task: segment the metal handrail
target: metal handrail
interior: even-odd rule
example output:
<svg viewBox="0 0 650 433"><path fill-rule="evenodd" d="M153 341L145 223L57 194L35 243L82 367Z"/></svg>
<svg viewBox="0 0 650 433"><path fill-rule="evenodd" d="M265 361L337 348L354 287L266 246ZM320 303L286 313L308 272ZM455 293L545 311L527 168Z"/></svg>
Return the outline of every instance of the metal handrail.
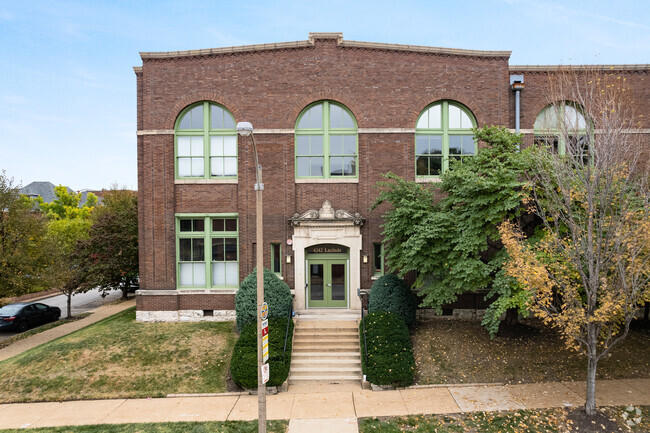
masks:
<svg viewBox="0 0 650 433"><path fill-rule="evenodd" d="M288 334L291 320L292 320L293 308L293 300L291 300L289 307L289 311L287 325L285 333L284 347L283 352L283 365L285 364L286 358L286 351L288 338Z"/></svg>
<svg viewBox="0 0 650 433"><path fill-rule="evenodd" d="M364 346L366 364L366 368L368 365L368 357L367 340L365 324L364 318L363 297L364 295L368 295L368 291L364 291L359 288L357 290L358 297L360 298L361 310L361 320L363 328Z"/></svg>

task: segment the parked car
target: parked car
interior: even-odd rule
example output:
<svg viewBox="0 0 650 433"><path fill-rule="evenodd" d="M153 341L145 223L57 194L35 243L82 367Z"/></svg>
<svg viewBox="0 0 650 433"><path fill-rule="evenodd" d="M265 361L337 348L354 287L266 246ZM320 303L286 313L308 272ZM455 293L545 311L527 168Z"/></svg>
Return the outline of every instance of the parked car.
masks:
<svg viewBox="0 0 650 433"><path fill-rule="evenodd" d="M53 307L40 303L13 303L0 308L0 331L6 331L13 330L22 332L30 328L58 320L61 315L61 310L57 307Z"/></svg>

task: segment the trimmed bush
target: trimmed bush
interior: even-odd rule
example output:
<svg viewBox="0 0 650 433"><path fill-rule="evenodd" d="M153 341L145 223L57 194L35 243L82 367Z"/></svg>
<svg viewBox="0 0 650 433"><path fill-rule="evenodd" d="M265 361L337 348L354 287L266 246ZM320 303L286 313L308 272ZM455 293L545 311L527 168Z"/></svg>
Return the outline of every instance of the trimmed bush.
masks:
<svg viewBox="0 0 650 433"><path fill-rule="evenodd" d="M387 274L376 280L372 286L369 294L368 307L369 313L380 311L395 313L401 317L410 329L415 323L416 311L418 305L418 301L417 297L406 284L404 280L393 274Z"/></svg>
<svg viewBox="0 0 650 433"><path fill-rule="evenodd" d="M269 360L270 378L266 386L279 386L288 378L291 360L292 338L294 325L292 320L285 318L269 319ZM249 323L243 329L234 347L230 368L233 381L244 389L257 389L257 332L256 323ZM283 358L284 342L288 319L290 324L286 351Z"/></svg>
<svg viewBox="0 0 650 433"><path fill-rule="evenodd" d="M415 362L408 328L402 319L396 314L385 312L375 312L367 315L359 326L361 348L362 370L369 382L378 385L408 386L412 384L415 372ZM364 340L363 336L364 322L366 331L368 352L367 362L364 350Z"/></svg>
<svg viewBox="0 0 650 433"><path fill-rule="evenodd" d="M267 303L269 308L268 318L275 318L288 317L288 310L292 299L289 286L283 281L278 278L276 274L267 269L264 269L264 299ZM257 314L257 287L256 268L242 282L240 288L236 294L235 300L236 322L238 332L241 332L245 325L252 322L256 322Z"/></svg>

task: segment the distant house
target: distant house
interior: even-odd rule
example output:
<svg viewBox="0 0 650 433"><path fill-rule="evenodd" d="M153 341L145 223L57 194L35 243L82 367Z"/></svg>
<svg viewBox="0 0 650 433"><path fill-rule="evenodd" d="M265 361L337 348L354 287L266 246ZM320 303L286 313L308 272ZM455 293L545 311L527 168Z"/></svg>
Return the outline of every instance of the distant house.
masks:
<svg viewBox="0 0 650 433"><path fill-rule="evenodd" d="M41 197L45 203L50 203L56 199L55 190L56 186L52 183L48 181L35 181L20 189L20 193L32 198ZM102 201L104 190L99 191L87 190L81 190L81 199L78 207L83 207L87 200L88 193L94 193L98 198L98 202ZM70 188L66 187L69 193L74 194L76 192Z"/></svg>
<svg viewBox="0 0 650 433"><path fill-rule="evenodd" d="M40 196L44 202L49 203L55 200L56 196L54 191L56 186L52 183L48 181L35 181L20 189L20 193L25 195L31 198L36 198ZM75 192L71 189L67 187L69 193L73 193Z"/></svg>

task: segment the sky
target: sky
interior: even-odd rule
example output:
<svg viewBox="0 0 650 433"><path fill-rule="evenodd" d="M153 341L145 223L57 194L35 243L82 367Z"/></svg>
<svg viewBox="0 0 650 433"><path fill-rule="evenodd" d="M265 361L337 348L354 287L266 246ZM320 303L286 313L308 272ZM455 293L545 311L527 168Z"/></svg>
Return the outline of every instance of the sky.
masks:
<svg viewBox="0 0 650 433"><path fill-rule="evenodd" d="M141 65L139 52L172 51L307 40L309 32L342 32L345 40L420 45L451 48L512 51L510 64L650 64L650 0L469 0L275 1L271 0L205 1L66 1L0 0L0 169L18 185L26 185L33 181L47 181L68 186L75 190L110 188L112 184L137 189L136 122L136 78L131 67Z"/></svg>

